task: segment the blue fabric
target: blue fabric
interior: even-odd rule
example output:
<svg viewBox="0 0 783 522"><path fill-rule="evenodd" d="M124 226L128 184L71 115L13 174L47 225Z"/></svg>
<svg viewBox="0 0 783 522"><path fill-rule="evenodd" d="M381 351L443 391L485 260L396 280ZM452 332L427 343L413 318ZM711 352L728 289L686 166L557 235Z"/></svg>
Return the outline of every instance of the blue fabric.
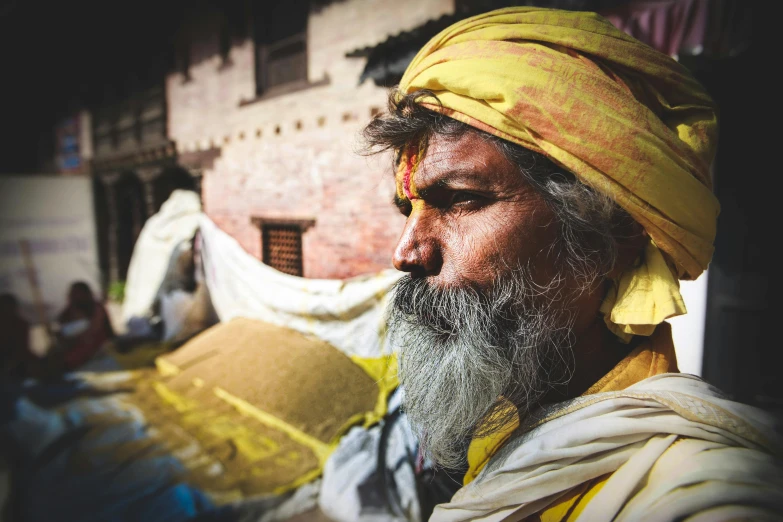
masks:
<svg viewBox="0 0 783 522"><path fill-rule="evenodd" d="M83 522L122 522L129 521L169 522L192 521L198 516L208 517L199 520L227 521L236 519L234 510L216 507L202 491L181 482L183 467L175 457L152 443L148 436L148 428L143 418L121 407L114 396L90 396L88 388L80 381L68 379L54 383L4 383L0 392L0 434L14 446L11 450L17 462L14 478L16 520L26 522L78 521Z"/></svg>

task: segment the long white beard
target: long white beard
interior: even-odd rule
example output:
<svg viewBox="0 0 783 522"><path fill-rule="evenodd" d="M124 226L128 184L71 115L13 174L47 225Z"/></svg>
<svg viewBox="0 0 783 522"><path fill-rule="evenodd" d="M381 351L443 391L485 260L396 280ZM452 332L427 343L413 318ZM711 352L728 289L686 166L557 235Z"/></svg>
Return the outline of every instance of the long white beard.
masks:
<svg viewBox="0 0 783 522"><path fill-rule="evenodd" d="M473 436L485 436L495 431L508 421L510 415L525 415L553 385L568 382L572 365L572 347L571 315L564 304L561 281L555 281L546 288L536 286L524 270L518 269L500 281L487 293L472 288L436 289L425 280L405 276L396 286L388 320L390 338L399 351L400 377L404 392L403 406L426 454L440 466L455 468L464 462L467 445ZM512 403L517 408L509 410L501 397Z"/></svg>

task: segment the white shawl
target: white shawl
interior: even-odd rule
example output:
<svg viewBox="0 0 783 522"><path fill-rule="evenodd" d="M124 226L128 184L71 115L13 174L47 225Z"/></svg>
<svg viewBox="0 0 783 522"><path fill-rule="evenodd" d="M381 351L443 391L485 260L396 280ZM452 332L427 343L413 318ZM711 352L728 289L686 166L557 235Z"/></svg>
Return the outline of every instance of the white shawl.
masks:
<svg viewBox="0 0 783 522"><path fill-rule="evenodd" d="M690 521L739 519L747 516L755 520L783 520L783 465L779 459L783 453L783 439L778 431L779 421L764 411L725 399L717 390L695 376L683 374L660 374L641 381L622 391L593 394L552 406L527 421L493 458L475 480L458 492L450 503L437 506L431 521L481 520L486 521L517 521L543 510L572 489L590 480L612 473L605 485L589 503L578 519L587 521L628 520L667 521L686 518Z"/></svg>

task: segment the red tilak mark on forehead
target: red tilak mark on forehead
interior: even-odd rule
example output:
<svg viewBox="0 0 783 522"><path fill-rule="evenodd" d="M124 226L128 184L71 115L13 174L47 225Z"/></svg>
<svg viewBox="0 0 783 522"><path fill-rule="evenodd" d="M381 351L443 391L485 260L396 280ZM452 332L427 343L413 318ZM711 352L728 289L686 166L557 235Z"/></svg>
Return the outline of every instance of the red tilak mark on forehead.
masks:
<svg viewBox="0 0 783 522"><path fill-rule="evenodd" d="M403 191L406 197L410 200L415 199L415 195L411 192L411 178L413 174L414 166L416 163L417 154L409 154L407 158L406 164L405 171L403 175L402 184Z"/></svg>

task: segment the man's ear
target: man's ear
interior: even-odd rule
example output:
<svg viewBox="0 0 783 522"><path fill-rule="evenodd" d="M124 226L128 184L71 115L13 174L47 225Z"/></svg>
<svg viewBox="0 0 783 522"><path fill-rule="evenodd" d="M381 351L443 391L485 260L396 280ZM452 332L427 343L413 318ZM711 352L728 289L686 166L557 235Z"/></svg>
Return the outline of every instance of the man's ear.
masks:
<svg viewBox="0 0 783 522"><path fill-rule="evenodd" d="M615 236L618 242L618 252L615 264L613 268L608 275L608 279L616 279L624 272L633 265L642 254L647 244L650 240L649 236L642 226L638 222L631 220L626 220L626 223L618 224L615 228Z"/></svg>

